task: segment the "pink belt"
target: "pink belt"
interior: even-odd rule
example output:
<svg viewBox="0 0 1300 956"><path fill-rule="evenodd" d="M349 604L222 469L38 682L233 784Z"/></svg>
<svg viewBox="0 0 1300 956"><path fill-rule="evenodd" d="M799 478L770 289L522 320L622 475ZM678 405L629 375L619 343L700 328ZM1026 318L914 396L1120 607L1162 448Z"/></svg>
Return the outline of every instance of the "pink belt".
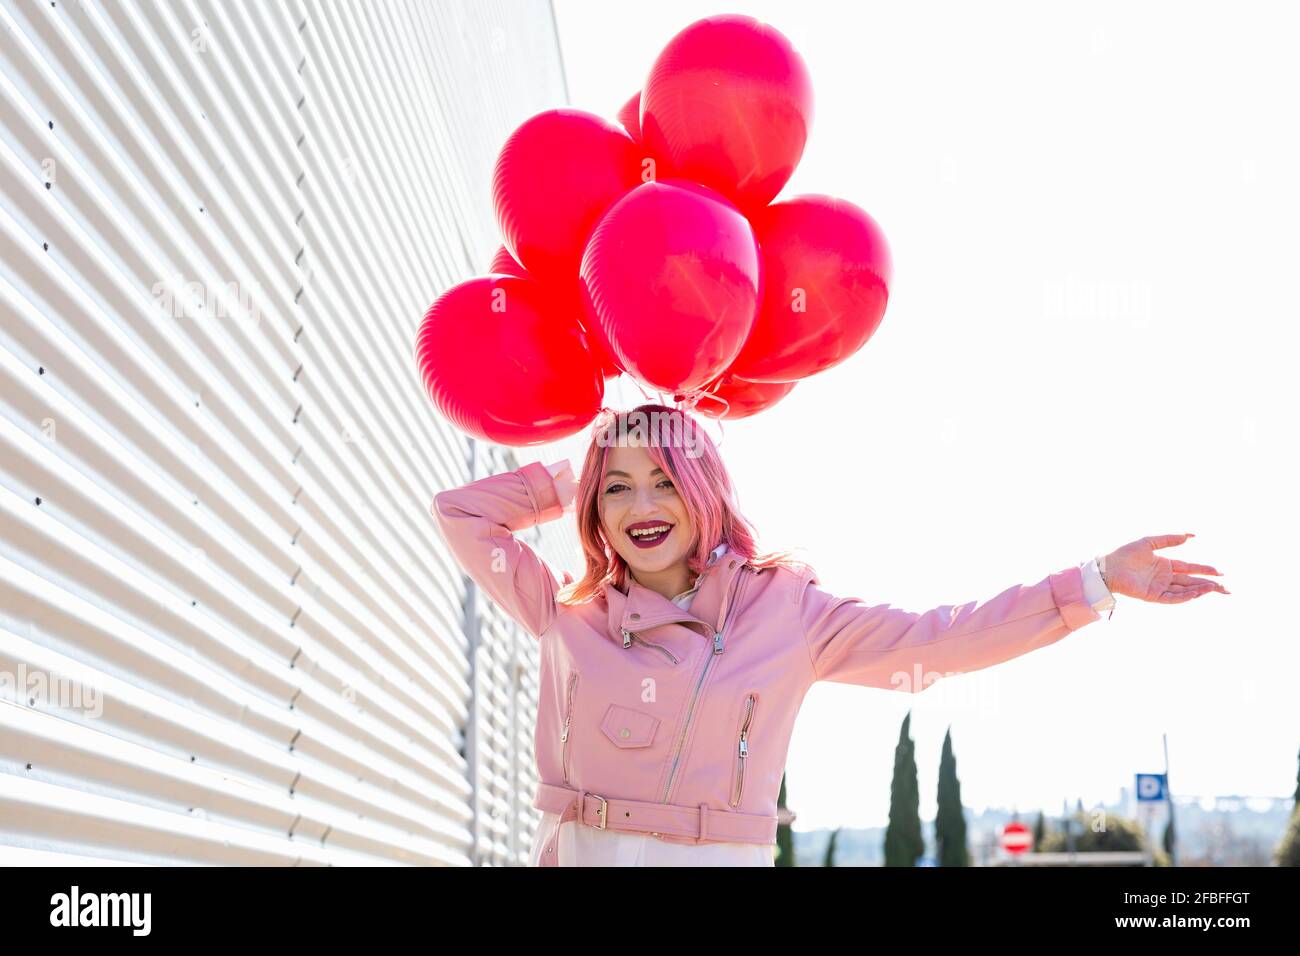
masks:
<svg viewBox="0 0 1300 956"><path fill-rule="evenodd" d="M539 782L537 795L532 805L537 810L561 814L542 849L539 866L556 866L558 833L563 823L574 819L598 829L649 833L653 835L678 838L675 842L695 844L740 842L745 843L775 844L778 819L775 815L747 814L711 808L706 804L691 806L603 797L586 790L581 790Z"/></svg>

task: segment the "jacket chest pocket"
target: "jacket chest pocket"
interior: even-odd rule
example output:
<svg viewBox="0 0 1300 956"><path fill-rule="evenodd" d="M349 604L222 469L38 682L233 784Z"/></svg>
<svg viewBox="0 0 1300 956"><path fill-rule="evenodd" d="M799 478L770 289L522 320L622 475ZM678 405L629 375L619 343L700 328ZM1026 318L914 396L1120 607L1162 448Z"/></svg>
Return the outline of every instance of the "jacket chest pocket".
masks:
<svg viewBox="0 0 1300 956"><path fill-rule="evenodd" d="M650 746L660 723L659 719L650 714L617 704L611 704L606 711L600 725L600 729L615 746L622 748L637 748Z"/></svg>
<svg viewBox="0 0 1300 956"><path fill-rule="evenodd" d="M749 754L749 742L759 698L758 691L749 691L742 701L735 737L735 748L733 752L733 761L732 784L729 806L736 808L742 800L745 786L746 765Z"/></svg>

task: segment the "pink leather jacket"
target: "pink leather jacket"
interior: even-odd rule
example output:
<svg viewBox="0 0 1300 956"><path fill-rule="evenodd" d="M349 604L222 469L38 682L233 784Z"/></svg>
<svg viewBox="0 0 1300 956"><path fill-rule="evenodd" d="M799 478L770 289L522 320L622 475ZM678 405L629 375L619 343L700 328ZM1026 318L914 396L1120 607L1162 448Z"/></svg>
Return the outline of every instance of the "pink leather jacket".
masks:
<svg viewBox="0 0 1300 956"><path fill-rule="evenodd" d="M534 747L540 784L532 806L597 827L645 832L673 842L776 842L778 792L796 715L809 687L818 679L917 693L945 674L983 669L1052 643L1101 616L1085 598L1080 567L1071 566L1030 585L1015 585L981 604L943 605L921 614L826 592L810 570L754 569L729 553L704 570L689 612L630 578L626 594L611 586L589 604L571 607L555 602L561 583L548 565L513 533L559 517L569 502L559 500L553 476L539 460L435 495L431 509L444 540L464 570L503 610L540 641L540 695ZM557 825L542 855L542 865L554 865Z"/></svg>

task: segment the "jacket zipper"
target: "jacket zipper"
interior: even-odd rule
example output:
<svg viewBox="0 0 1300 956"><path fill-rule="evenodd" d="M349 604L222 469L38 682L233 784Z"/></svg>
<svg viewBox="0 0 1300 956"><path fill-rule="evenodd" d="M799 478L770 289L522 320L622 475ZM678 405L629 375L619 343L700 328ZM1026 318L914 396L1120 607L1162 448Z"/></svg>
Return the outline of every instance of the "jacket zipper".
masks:
<svg viewBox="0 0 1300 956"><path fill-rule="evenodd" d="M712 653L708 655L695 687L679 739L668 779L660 802L667 802L679 763L682 749L691 721L700 689L714 659L723 652L723 633L733 614L732 608L739 603L739 596L743 591L749 573L743 566L738 575L741 579L736 591L735 598L728 604L722 630L717 631L714 635Z"/></svg>
<svg viewBox="0 0 1300 956"><path fill-rule="evenodd" d="M756 695L751 692L747 697L745 716L739 734L736 778L737 782L733 790L734 796L730 804L733 807L739 806L743 793L745 776L745 762L748 755L748 734L756 703Z"/></svg>
<svg viewBox="0 0 1300 956"><path fill-rule="evenodd" d="M572 715L574 693L579 674L575 673L569 678L565 720L561 736L562 750L562 771L565 784L569 784L569 767L568 763L570 726Z"/></svg>
<svg viewBox="0 0 1300 956"><path fill-rule="evenodd" d="M648 648L656 649L662 652L674 664L678 664L679 660L667 648L662 645L646 641L624 627L622 630L623 638L623 647L626 648L634 641Z"/></svg>

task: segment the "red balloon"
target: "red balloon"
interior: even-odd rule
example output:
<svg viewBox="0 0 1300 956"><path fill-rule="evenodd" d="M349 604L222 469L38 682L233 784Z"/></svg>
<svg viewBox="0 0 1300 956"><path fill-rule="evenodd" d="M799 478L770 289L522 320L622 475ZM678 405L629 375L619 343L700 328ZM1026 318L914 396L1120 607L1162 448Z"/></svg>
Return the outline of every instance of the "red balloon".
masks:
<svg viewBox="0 0 1300 956"><path fill-rule="evenodd" d="M641 150L621 127L593 114L570 108L546 110L524 121L509 137L497 157L493 175L493 200L496 217L507 250L531 275L543 281L573 278L591 228L612 203L640 182Z"/></svg>
<svg viewBox="0 0 1300 956"><path fill-rule="evenodd" d="M620 123L635 142L640 142L640 124L639 120L640 106L640 91L637 91L624 105L617 113L617 118Z"/></svg>
<svg viewBox="0 0 1300 956"><path fill-rule="evenodd" d="M704 387L702 395L693 410L708 417L731 420L749 417L774 405L787 395L799 383L795 382L777 383L754 383L739 378L727 372ZM674 401L680 401L686 396L676 395ZM725 403L717 399L725 399Z"/></svg>
<svg viewBox="0 0 1300 956"><path fill-rule="evenodd" d="M751 331L763 287L758 246L748 221L730 200L703 186L682 179L645 182L618 201L595 227L582 258L580 276L585 289L584 305L600 324L621 367L640 381L660 391L688 391L703 385L728 368Z"/></svg>
<svg viewBox="0 0 1300 956"><path fill-rule="evenodd" d="M487 273L509 275L527 279L528 274L516 261L505 246L500 245L488 267Z"/></svg>
<svg viewBox="0 0 1300 956"><path fill-rule="evenodd" d="M763 300L753 331L729 371L738 376L756 382L787 382L806 378L841 363L859 350L879 327L886 308L892 276L892 257L881 228L865 211L845 200L814 193L775 203L756 214L752 221L763 255L765 285Z"/></svg>
<svg viewBox="0 0 1300 956"><path fill-rule="evenodd" d="M484 440L515 446L542 445L574 434L593 421L603 404L604 381L580 325L549 310L544 290L537 281L510 276L494 275L471 278L445 291L429 308L418 329L414 351L417 368L430 399L446 418L465 433Z"/></svg>
<svg viewBox="0 0 1300 956"><path fill-rule="evenodd" d="M558 283L547 287L554 308L562 315L576 319L586 333L588 345L604 379L614 378L623 372L603 329L585 307L584 299L586 294L585 288L579 280L575 278L562 286Z"/></svg>
<svg viewBox="0 0 1300 956"><path fill-rule="evenodd" d="M647 148L667 164L664 175L687 177L724 193L748 213L764 205L780 192L802 156L813 118L812 82L805 63L786 37L769 25L745 15L722 15L698 20L673 37L655 60L641 95L639 121L640 135Z"/></svg>
<svg viewBox="0 0 1300 956"><path fill-rule="evenodd" d="M581 324L588 337L588 344L600 367L604 378L617 377L622 371L613 357L612 352L602 330L584 312L581 296L582 287L575 276L567 282L540 283L545 297L545 314L566 320L575 319ZM532 279L525 269L516 262L504 246L500 246L489 265L488 272Z"/></svg>

